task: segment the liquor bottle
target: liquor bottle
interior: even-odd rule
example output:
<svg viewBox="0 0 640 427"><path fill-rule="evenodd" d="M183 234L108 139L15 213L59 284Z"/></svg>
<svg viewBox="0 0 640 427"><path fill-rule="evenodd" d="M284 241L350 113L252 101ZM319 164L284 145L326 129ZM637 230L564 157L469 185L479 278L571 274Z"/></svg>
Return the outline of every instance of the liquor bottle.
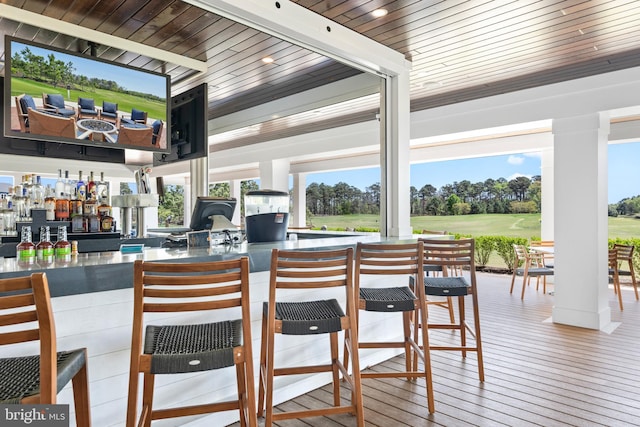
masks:
<svg viewBox="0 0 640 427"><path fill-rule="evenodd" d="M50 226L40 226L40 240L36 247L36 257L39 262L46 263L50 263L54 261L54 246L50 239Z"/></svg>
<svg viewBox="0 0 640 427"><path fill-rule="evenodd" d="M66 197L66 194L63 193L63 196L56 198L55 205L55 220L62 221L68 221L70 214L70 208L69 201Z"/></svg>
<svg viewBox="0 0 640 427"><path fill-rule="evenodd" d="M103 232L110 232L114 231L113 226L114 228L114 224L113 217L110 215L104 215L99 217L100 223L100 231Z"/></svg>
<svg viewBox="0 0 640 427"><path fill-rule="evenodd" d="M44 206L46 213L45 219L48 221L53 221L57 218L55 217L56 205L56 199L54 195L54 191L48 184L46 192L45 190L46 195L44 201Z"/></svg>
<svg viewBox="0 0 640 427"><path fill-rule="evenodd" d="M94 173L95 172L91 171L89 177L89 179L87 185L87 199L97 200L98 199L97 188L97 184L94 180Z"/></svg>
<svg viewBox="0 0 640 427"><path fill-rule="evenodd" d="M79 178L76 184L76 199L82 200L82 201L86 200L87 190L86 185L82 178L82 171L79 171Z"/></svg>
<svg viewBox="0 0 640 427"><path fill-rule="evenodd" d="M109 205L110 201L110 197L109 184L104 178L104 172L100 172L100 181L96 184L97 188L97 192L98 198L100 203Z"/></svg>
<svg viewBox="0 0 640 427"><path fill-rule="evenodd" d="M58 261L71 261L71 243L67 239L67 230L66 226L59 226L58 229L57 240L54 246L55 259Z"/></svg>
<svg viewBox="0 0 640 427"><path fill-rule="evenodd" d="M32 175L32 183L30 191L30 196L32 208L44 208L44 200L45 196L44 192L44 188L41 182L41 176L37 175Z"/></svg>
<svg viewBox="0 0 640 427"><path fill-rule="evenodd" d="M64 198L65 188L65 182L63 179L62 170L58 168L58 179L55 184L55 197L58 198Z"/></svg>
<svg viewBox="0 0 640 427"><path fill-rule="evenodd" d="M65 198L67 199L71 199L75 192L75 191L72 190L76 187L71 185L73 184L72 183L69 177L69 171L65 169L65 178L64 182L65 186Z"/></svg>
<svg viewBox="0 0 640 427"><path fill-rule="evenodd" d="M89 199L84 202L84 217L87 224L86 231L91 233L100 231L100 221L98 215L98 205L97 200L93 199Z"/></svg>
<svg viewBox="0 0 640 427"><path fill-rule="evenodd" d="M26 190L20 184L15 187L16 194L13 198L13 202L14 210L16 214L16 221L25 221L27 218L27 197L24 195Z"/></svg>
<svg viewBox="0 0 640 427"><path fill-rule="evenodd" d="M36 247L32 240L31 226L23 226L21 232L21 241L16 247L16 255L18 263L23 264L33 264L36 259Z"/></svg>

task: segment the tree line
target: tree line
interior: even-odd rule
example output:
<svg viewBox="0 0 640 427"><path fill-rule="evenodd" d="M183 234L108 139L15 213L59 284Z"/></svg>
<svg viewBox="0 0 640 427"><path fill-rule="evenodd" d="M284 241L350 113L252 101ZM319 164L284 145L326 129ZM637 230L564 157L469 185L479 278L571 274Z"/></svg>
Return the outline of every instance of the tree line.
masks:
<svg viewBox="0 0 640 427"><path fill-rule="evenodd" d="M521 176L508 180L504 178L492 179L474 183L465 180L444 185L439 188L427 183L419 189L411 185L410 193L411 214L418 216L431 215L435 216L498 213L540 213L541 195L541 184L540 175L530 178ZM314 183L307 186L306 193L307 209L310 214L317 215L379 214L380 200L380 183L376 183L362 190L343 182L332 185Z"/></svg>
<svg viewBox="0 0 640 427"><path fill-rule="evenodd" d="M541 187L540 175L530 178L522 176L509 180L504 178L490 179L475 183L465 180L445 185L438 189L429 183L418 189L411 185L410 192L411 215L420 216L430 215L435 216L450 215L502 213L540 213ZM379 214L380 200L380 183L375 183L363 190L342 182L332 185L313 183L306 187L306 198L307 214L314 215ZM159 223L181 224L183 219L184 191L183 186L166 186L164 193L164 197L159 206ZM623 199L617 203L609 205L609 216L627 215L640 215L640 195ZM210 185L209 195L216 197L230 197L230 188L227 182ZM244 213L244 194L248 191L260 189L255 180L241 181L241 199L238 206ZM131 193L129 187L122 182L121 194Z"/></svg>

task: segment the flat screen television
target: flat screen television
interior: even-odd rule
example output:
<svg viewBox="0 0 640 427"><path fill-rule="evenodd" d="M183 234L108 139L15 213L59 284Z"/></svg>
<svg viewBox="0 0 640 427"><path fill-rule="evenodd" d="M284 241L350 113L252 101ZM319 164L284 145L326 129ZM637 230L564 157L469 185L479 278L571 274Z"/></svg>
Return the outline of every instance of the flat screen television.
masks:
<svg viewBox="0 0 640 427"><path fill-rule="evenodd" d="M170 76L136 68L12 37L7 35L5 41L4 136L9 137L92 146L162 152L169 152L170 105Z"/></svg>
<svg viewBox="0 0 640 427"><path fill-rule="evenodd" d="M220 216L231 222L236 206L236 199L232 198L231 199L223 198L198 196L192 214L190 225L190 229L195 231L206 230L210 230L213 228L229 228L227 227L218 227L215 223L215 216Z"/></svg>
<svg viewBox="0 0 640 427"><path fill-rule="evenodd" d="M208 155L208 133L207 110L208 105L207 84L203 83L171 98L171 105L170 152L166 153L154 153L153 165L157 166L204 157Z"/></svg>

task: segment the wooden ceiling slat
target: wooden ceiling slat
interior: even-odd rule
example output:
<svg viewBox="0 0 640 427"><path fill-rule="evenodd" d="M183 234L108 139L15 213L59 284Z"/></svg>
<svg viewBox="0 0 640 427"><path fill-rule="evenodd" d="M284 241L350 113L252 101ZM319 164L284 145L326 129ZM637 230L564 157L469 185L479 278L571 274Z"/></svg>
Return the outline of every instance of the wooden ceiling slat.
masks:
<svg viewBox="0 0 640 427"><path fill-rule="evenodd" d="M67 10L71 7L75 0L57 0L49 3L45 9L41 13L45 16L47 16L56 19L61 19L65 14Z"/></svg>
<svg viewBox="0 0 640 427"><path fill-rule="evenodd" d="M143 2L134 2L125 0L108 16L104 20L96 29L97 30L109 34L113 34L122 26L126 24L130 20L131 20L135 13L142 8L145 3Z"/></svg>
<svg viewBox="0 0 640 427"><path fill-rule="evenodd" d="M82 20L88 15L94 13L94 9L101 3L98 1L76 0L66 9L64 14L61 19L66 22L74 24L79 25Z"/></svg>
<svg viewBox="0 0 640 427"><path fill-rule="evenodd" d="M191 35L184 30L185 26L192 23L202 16L202 11L194 7L186 7L179 15L175 16L167 23L143 40L141 42L160 48L167 49L169 45L185 42L185 36L189 37ZM216 21L209 18L199 31Z"/></svg>
<svg viewBox="0 0 640 427"><path fill-rule="evenodd" d="M580 28L593 25L593 19L590 15L579 17L569 20L559 16L550 19L548 15L541 15L525 22L521 21L517 24L519 28L515 28L506 20L501 27L489 32L482 29L450 37L445 41L438 40L431 34L423 39L416 38L415 48L419 50L428 46L430 56L434 56L443 51L450 54L452 43L458 46L469 41L479 44L488 43L498 40L513 41L517 39L524 39L528 41L543 41L555 37L556 34L574 31L576 34ZM625 9L623 13L636 13L634 8Z"/></svg>
<svg viewBox="0 0 640 427"><path fill-rule="evenodd" d="M451 66L441 70L428 77L432 79L438 74L451 73L451 69L459 71L465 68L486 72L483 68L483 64L487 63L505 70L506 67L500 65L509 62L509 69L513 71L516 61L527 62L532 69L535 65L532 61L540 56L534 46L521 44L519 49L516 45L509 49L495 49L491 52L475 52L466 56L461 56L456 63L450 63ZM573 42L557 41L551 44L545 43L545 62L555 57L560 61L572 62L571 52L586 52L591 56L597 56L593 50L593 45L599 45L600 56L606 54L604 47L617 50L626 48L616 42L618 37L626 38L635 31L635 19L629 19L627 23L620 23L625 29L621 36L607 35L606 40L610 40L614 43L602 43L603 38L594 33L594 37L576 38Z"/></svg>
<svg viewBox="0 0 640 427"><path fill-rule="evenodd" d="M84 16L84 18L77 24L92 29L98 29L102 23L112 15L126 0L98 0L94 8ZM86 2L90 0L82 0Z"/></svg>

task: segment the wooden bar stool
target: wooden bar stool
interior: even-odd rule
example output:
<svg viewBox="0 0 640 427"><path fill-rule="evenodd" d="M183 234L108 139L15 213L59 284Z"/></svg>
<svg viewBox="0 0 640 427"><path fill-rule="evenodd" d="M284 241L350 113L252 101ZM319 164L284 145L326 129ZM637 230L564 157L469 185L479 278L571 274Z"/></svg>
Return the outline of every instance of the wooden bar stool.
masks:
<svg viewBox="0 0 640 427"><path fill-rule="evenodd" d="M412 324L414 317L426 325L427 321L426 298L424 292L424 283L423 242L406 244L368 243L358 243L356 249L355 275L354 280L356 293L359 297L358 308L362 311L384 313L402 313L403 341L385 341L365 342L359 341L358 349L389 348L403 348L405 353L405 370L390 372L362 372L362 378L386 378L403 377L408 379L421 377L425 379L428 409L430 413L435 412L429 345L429 334L424 330L422 334L422 345L418 344L417 331L414 327L416 334L412 334ZM413 353L423 361L424 371L418 371L411 363ZM414 293L407 285L409 277L413 277L416 284Z"/></svg>
<svg viewBox="0 0 640 427"><path fill-rule="evenodd" d="M459 319L457 323L428 323L428 330L458 330L460 335L460 345L431 345L430 350L437 350L460 351L464 359L469 351L477 353L478 372L480 381L484 381L484 373L477 289L474 254L474 239L461 239L452 241L427 239L419 239L424 245L424 264L442 266L444 275L440 277L434 277L428 276L424 278L424 293L427 297L436 295L452 297L457 299L459 311ZM473 326L466 321L465 307L465 297L471 297L473 312ZM469 270L470 284L464 276L452 276L453 272ZM467 342L467 333L476 341L471 346Z"/></svg>
<svg viewBox="0 0 640 427"><path fill-rule="evenodd" d="M0 279L0 345L5 345L40 340L40 355L4 358L0 359L0 404L56 404L57 393L72 380L77 427L87 427L91 425L87 367L87 354L85 348L69 351L57 352L55 327L48 284L45 273L34 273L29 277Z"/></svg>
<svg viewBox="0 0 640 427"><path fill-rule="evenodd" d="M260 363L260 380L258 400L258 415L262 417L266 404L265 426L271 426L273 421L345 413L355 414L358 427L364 425L364 417L361 391L360 370L357 348L357 333L353 281L353 248L339 250L303 251L273 249L271 259L269 301L264 303L263 312ZM275 376L287 375L313 374L331 371L333 379L333 406L301 411L273 413L273 388ZM274 367L275 334L290 335L306 335L329 334L330 363L321 365L280 367ZM290 290L311 289L331 288L335 290L336 297L344 302L342 307L336 299L325 299L314 301L280 301ZM340 392L340 374L351 386L351 399L349 405L341 405ZM347 371L346 364L340 363L338 341L339 331L345 331L344 357L352 362L352 374Z"/></svg>
<svg viewBox="0 0 640 427"><path fill-rule="evenodd" d="M191 263L167 263L136 261L134 265L134 309L127 417L127 426L150 426L152 420L233 410L239 410L241 425L253 427L257 425L253 364L251 342L249 283L249 262L247 256L235 260ZM152 409L155 374L174 374L214 370L235 365L237 382L237 399L191 406L156 409ZM200 324L147 325L143 332L144 313L172 313L202 311L210 311L214 319L232 319ZM140 372L144 375L142 406L139 423L137 419L138 384Z"/></svg>

